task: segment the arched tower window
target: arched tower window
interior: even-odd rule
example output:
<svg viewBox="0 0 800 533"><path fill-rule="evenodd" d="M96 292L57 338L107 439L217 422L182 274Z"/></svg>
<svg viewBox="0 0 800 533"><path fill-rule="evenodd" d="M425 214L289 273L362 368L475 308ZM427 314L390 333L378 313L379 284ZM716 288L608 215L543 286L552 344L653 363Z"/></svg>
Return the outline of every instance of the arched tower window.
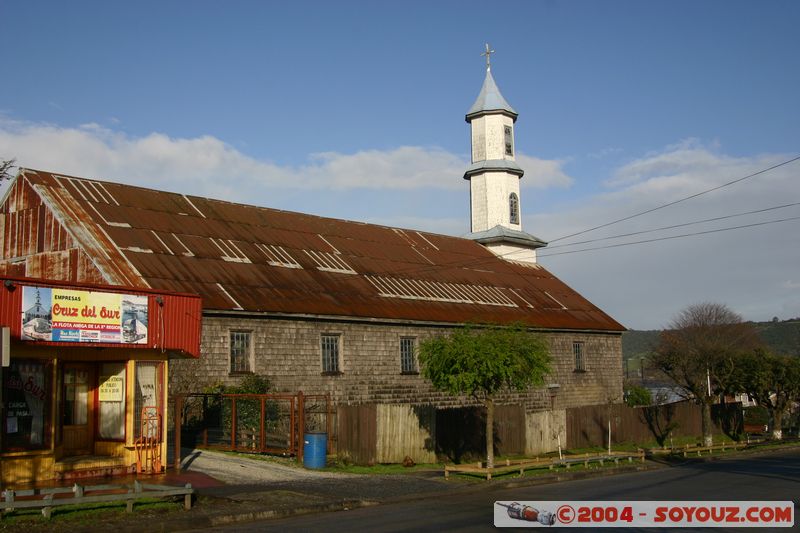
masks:
<svg viewBox="0 0 800 533"><path fill-rule="evenodd" d="M509 197L510 219L510 224L519 224L519 201L516 193L511 193Z"/></svg>

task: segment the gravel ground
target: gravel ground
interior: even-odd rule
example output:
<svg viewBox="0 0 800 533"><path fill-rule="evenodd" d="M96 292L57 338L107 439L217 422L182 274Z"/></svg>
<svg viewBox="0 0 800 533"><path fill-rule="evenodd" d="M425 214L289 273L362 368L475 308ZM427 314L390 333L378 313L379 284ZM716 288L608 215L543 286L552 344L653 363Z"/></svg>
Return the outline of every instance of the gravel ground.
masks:
<svg viewBox="0 0 800 533"><path fill-rule="evenodd" d="M283 465L272 461L252 459L246 457L205 450L185 450L182 455L181 468L193 472L201 472L225 483L232 484L260 484L266 482L280 482L355 477L351 474L324 472Z"/></svg>
<svg viewBox="0 0 800 533"><path fill-rule="evenodd" d="M388 475L384 476L326 472L283 465L272 461L267 461L202 450L187 451L182 466L189 471L201 472L221 481L227 485L200 489L202 495L236 501L250 501L263 499L278 494L300 494L313 500L355 500L377 502L406 496L447 490L453 487L453 482L445 482L441 471L421 472L417 471L408 475Z"/></svg>

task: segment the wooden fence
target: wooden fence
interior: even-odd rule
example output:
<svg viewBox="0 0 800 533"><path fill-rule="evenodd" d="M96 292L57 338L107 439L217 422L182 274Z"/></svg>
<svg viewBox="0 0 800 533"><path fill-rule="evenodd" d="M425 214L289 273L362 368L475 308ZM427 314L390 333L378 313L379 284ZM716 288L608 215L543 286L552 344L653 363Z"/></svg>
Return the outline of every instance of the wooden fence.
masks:
<svg viewBox="0 0 800 533"><path fill-rule="evenodd" d="M567 409L566 444L567 448L581 448L606 445L608 441L608 423L611 419L611 444L630 443L645 443L660 439L667 444L669 436L701 436L701 408L692 402L679 402L671 404L654 407L640 407L632 408L622 404L585 406ZM741 424L741 407L739 403L713 406L712 415L717 430L727 432Z"/></svg>
<svg viewBox="0 0 800 533"><path fill-rule="evenodd" d="M337 449L339 454L347 457L356 464L374 464L377 456L377 404L366 404L364 405L342 406L337 407Z"/></svg>
<svg viewBox="0 0 800 533"><path fill-rule="evenodd" d="M406 454L417 462L432 462L438 457L456 463L482 458L485 448L485 413L481 407L437 409L427 406L365 404L361 405L338 406L335 412L335 434L329 437L336 443L332 451L358 464L371 464L383 462L401 462ZM643 444L661 439L663 444L670 445L669 436L699 436L701 432L701 408L687 401L651 408L631 408L622 404L586 406L559 411L549 426L545 423L549 418L525 412L522 406L506 405L496 406L494 441L496 454L501 455L548 452L556 449L556 433L565 449L607 446L609 417L611 421L611 444L630 443ZM730 434L741 427L741 408L739 404L714 406L712 414L718 429Z"/></svg>
<svg viewBox="0 0 800 533"><path fill-rule="evenodd" d="M184 507L187 511L191 508L194 491L188 482L184 487L176 487L141 483L136 479L132 485L124 485L112 484L85 486L76 484L71 487L61 487L19 490L3 490L0 506L3 514L10 513L17 509L39 508L45 518L50 519L53 507L68 505L78 505L98 503L125 503L127 512L133 512L135 502L155 498L169 498L177 496L184 496Z"/></svg>
<svg viewBox="0 0 800 533"><path fill-rule="evenodd" d="M406 455L418 462L434 462L437 456L446 457L449 461L459 462L483 456L485 445L485 414L483 409L474 407L435 409L431 406L389 405L366 404L362 405L340 406L336 409L337 453L358 464L389 463L402 462ZM496 406L494 443L497 454L523 454L526 448L526 415L523 407L515 405Z"/></svg>

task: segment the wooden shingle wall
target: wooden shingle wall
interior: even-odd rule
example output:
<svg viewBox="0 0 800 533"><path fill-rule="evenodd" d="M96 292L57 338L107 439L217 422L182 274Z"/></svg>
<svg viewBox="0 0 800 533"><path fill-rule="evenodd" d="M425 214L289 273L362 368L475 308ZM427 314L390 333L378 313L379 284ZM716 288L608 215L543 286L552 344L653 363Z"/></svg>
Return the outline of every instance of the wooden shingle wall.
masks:
<svg viewBox="0 0 800 533"><path fill-rule="evenodd" d="M201 355L199 360L175 360L171 366L171 390L173 394L199 392L215 384L237 385L244 377L230 372L230 331L246 331L251 333L252 351L251 368L254 373L268 377L277 392L303 392L307 394L330 394L334 405L355 405L368 403L430 405L442 408L478 405L474 398L453 396L437 391L421 375L401 373L400 337L415 337L419 340L446 333L448 329L413 325L378 324L313 320L262 319L204 316L202 328ZM545 382L559 385L554 398L545 387L530 392L502 394L497 401L498 405L508 404L521 405L529 412L607 403L609 399L619 403L622 394L621 335L615 334L564 333L544 333L550 344L554 373ZM320 337L323 333L340 335L340 374L323 375ZM586 372L575 372L572 346L575 341L583 342L586 356Z"/></svg>

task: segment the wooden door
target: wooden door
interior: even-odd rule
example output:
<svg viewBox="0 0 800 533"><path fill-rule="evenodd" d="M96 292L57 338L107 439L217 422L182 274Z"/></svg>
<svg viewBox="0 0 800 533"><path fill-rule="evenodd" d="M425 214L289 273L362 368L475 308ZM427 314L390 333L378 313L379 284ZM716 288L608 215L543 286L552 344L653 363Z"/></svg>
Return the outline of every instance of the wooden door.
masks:
<svg viewBox="0 0 800 533"><path fill-rule="evenodd" d="M93 440L94 402L92 386L94 376L93 367L87 364L66 364L63 373L62 421L63 425L63 448L65 456L91 454L93 450Z"/></svg>

